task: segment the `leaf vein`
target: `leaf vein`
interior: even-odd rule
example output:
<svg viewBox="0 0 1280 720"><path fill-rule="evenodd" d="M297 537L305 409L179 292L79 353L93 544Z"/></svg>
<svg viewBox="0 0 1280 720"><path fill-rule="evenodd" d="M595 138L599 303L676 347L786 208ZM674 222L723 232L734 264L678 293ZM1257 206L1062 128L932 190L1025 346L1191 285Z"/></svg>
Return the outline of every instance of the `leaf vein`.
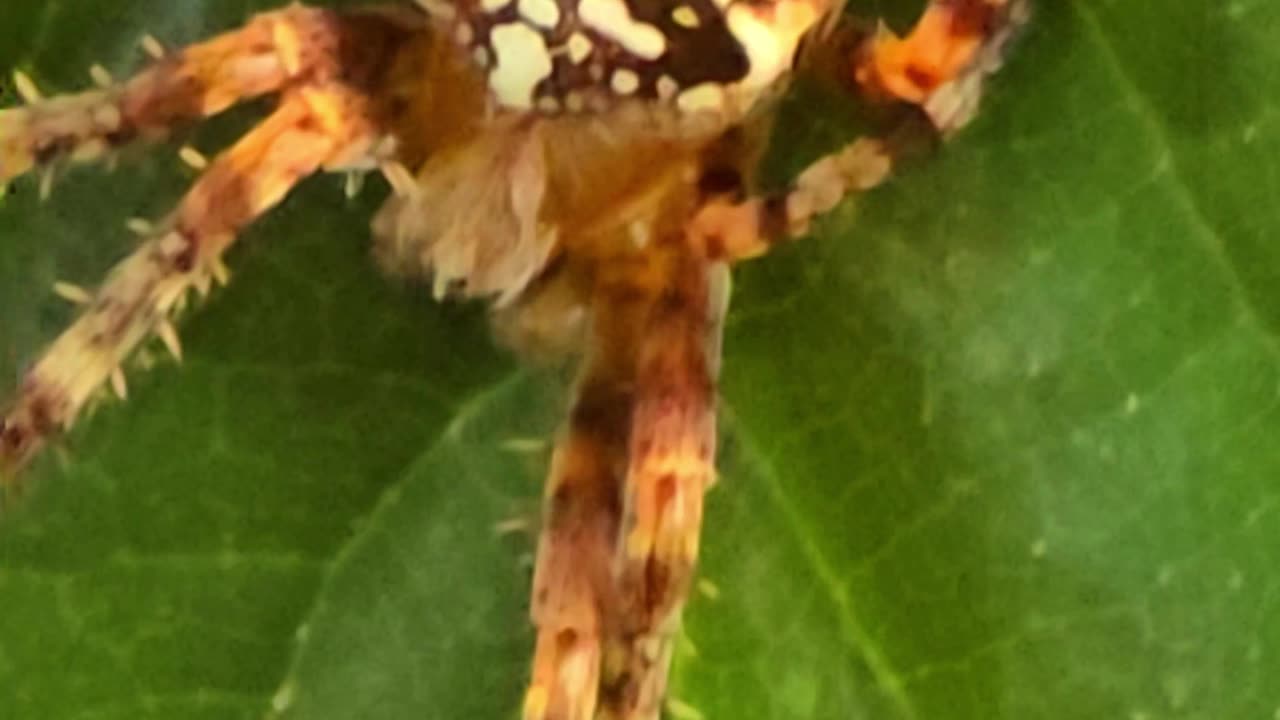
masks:
<svg viewBox="0 0 1280 720"><path fill-rule="evenodd" d="M1162 160L1167 159L1168 174L1175 197L1191 217L1198 232L1191 234L1200 239L1204 250L1221 271L1236 300L1241 313L1260 335L1273 358L1280 360L1280 332L1270 326L1250 301L1250 293L1226 253L1222 234L1212 222L1190 185L1180 164L1171 139L1159 120L1153 104L1117 54L1113 41L1104 30L1096 12L1084 2L1069 3L1111 67L1122 92L1129 96L1136 116L1146 127L1148 133L1162 152Z"/></svg>
<svg viewBox="0 0 1280 720"><path fill-rule="evenodd" d="M837 612L844 640L860 656L881 689L896 707L902 717L914 719L919 716L906 689L903 678L866 628L844 582L811 533L805 527L798 509L787 495L775 463L763 451L744 426L728 408L722 406L721 415L736 427L736 434L741 438L742 454L745 463L766 480L766 487L774 506L779 510L818 582Z"/></svg>

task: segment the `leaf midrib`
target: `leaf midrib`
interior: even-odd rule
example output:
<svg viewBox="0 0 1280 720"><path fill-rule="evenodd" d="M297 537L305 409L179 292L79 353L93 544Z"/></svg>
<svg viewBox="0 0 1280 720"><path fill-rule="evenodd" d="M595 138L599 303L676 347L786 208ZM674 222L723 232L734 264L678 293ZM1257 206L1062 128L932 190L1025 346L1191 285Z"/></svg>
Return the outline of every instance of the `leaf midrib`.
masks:
<svg viewBox="0 0 1280 720"><path fill-rule="evenodd" d="M388 483L370 509L360 518L358 526L335 550L331 558L321 563L320 576L312 601L295 626L295 638L299 629L314 625L315 619L322 616L326 607L325 599L340 577L347 561L358 554L361 547L379 532L378 517L387 512L401 501L406 484L411 482L412 472L424 459L430 457L458 438L469 421L482 415L491 402L525 379L526 373L522 371L512 371L505 377L472 394L460 403L448 424L441 428L432 442L405 463L396 480ZM295 684L303 655L308 647L307 640L300 640L295 643L288 662L274 692L263 700L265 717L273 717L272 703L277 696L286 691L296 693L298 689Z"/></svg>

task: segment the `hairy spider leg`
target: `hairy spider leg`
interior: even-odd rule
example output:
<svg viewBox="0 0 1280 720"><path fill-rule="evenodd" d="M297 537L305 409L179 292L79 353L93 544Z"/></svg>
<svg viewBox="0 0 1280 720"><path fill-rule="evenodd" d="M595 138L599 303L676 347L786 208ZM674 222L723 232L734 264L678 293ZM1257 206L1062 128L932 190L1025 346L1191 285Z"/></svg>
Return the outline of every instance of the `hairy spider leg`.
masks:
<svg viewBox="0 0 1280 720"><path fill-rule="evenodd" d="M600 344L588 358L580 377L567 425L556 444L545 492L544 522L538 546L530 614L537 631L531 682L524 698L524 720L593 720L597 710L605 613L612 594L611 559L620 520L618 468L625 462L631 392L625 357L611 356L608 344ZM635 308L614 308L614 313L598 309L593 320L595 331L608 330L621 314L634 314Z"/></svg>
<svg viewBox="0 0 1280 720"><path fill-rule="evenodd" d="M779 193L748 198L742 201L716 200L705 205L690 222L688 233L691 242L711 259L729 262L748 260L764 254L776 245L804 237L815 219L833 210L851 194L872 189L887 180L893 165L892 145L880 139L862 138L831 154L824 156L801 172L789 188Z"/></svg>
<svg viewBox="0 0 1280 720"><path fill-rule="evenodd" d="M1030 0L932 0L909 34L901 38L881 22L873 35L855 53L853 74L858 84L872 95L902 101L923 107L942 135L948 135L967 124L976 112L985 78L1001 67L1011 40L1030 17Z"/></svg>
<svg viewBox="0 0 1280 720"><path fill-rule="evenodd" d="M532 614L538 633L532 678L525 702L525 720L652 720L660 716L674 642L699 551L703 495L715 478L715 387L728 291L728 266L708 260L687 238L688 219L714 194L737 192L753 156L750 138L734 131L725 138L710 137L695 148L671 149L644 182L565 236L566 257L556 274L578 284L591 313L586 357L566 429L558 442L545 495L545 519L534 578Z"/></svg>
<svg viewBox="0 0 1280 720"><path fill-rule="evenodd" d="M98 67L94 75L104 87L77 94L43 99L31 97L29 106L0 110L0 183L60 160L89 163L136 139L156 140L165 138L175 127L222 112L238 102L281 90L288 85L339 79L351 74L349 61L358 53L370 54L366 46L388 39L395 25L370 14L344 14L294 5L286 9L254 16L243 28L159 56L152 66L132 78L117 83ZM31 84L25 77L19 86ZM28 86L25 95L36 94Z"/></svg>
<svg viewBox="0 0 1280 720"><path fill-rule="evenodd" d="M861 87L874 96L887 96L913 106L885 136L860 138L808 165L784 191L735 202L721 199L707 204L691 222L689 236L710 258L734 262L761 256L777 244L805 237L815 220L835 209L848 196L877 187L889 178L896 162L924 140L929 144L951 135L971 120L980 102L986 78L1000 68L1011 41L1029 17L1029 0L933 0L911 34L902 40L883 27L857 51L855 75Z"/></svg>
<svg viewBox="0 0 1280 720"><path fill-rule="evenodd" d="M556 446L545 494L545 523L539 544L531 610L538 633L532 676L524 707L525 720L647 720L659 718L675 636L697 558L703 495L714 480L715 426L714 379L718 368L720 336L727 299L727 268L689 252L638 260L652 264L646 269L614 268L599 279L592 312L593 339L566 428ZM647 276L645 284L635 283L636 274Z"/></svg>
<svg viewBox="0 0 1280 720"><path fill-rule="evenodd" d="M662 708L676 638L698 558L703 514L703 496L716 480L716 387L724 316L728 305L728 267L692 251L673 257L669 282L647 312L637 350L628 460L624 482L622 522L615 555L618 601L608 625L604 655L602 717L620 720L657 720Z"/></svg>
<svg viewBox="0 0 1280 720"><path fill-rule="evenodd" d="M48 438L69 427L105 381L123 395L125 383L121 365L143 341L156 336L176 355L181 351L171 320L181 309L188 290L206 291L213 281L227 278L221 256L240 229L277 203L297 181L319 169L338 169L375 163L389 133L388 108L378 98L403 55L424 35L425 16L417 11L370 10L341 13L297 6L256 16L242 28L160 57L154 66L120 85L101 77L105 88L81 94L35 101L26 107L0 111L0 180L62 159L89 160L135 138L161 137L178 124L217 113L240 100L274 92L282 96L276 112L211 164L200 156L204 172L168 219L154 227L145 222L143 245L114 269L96 293L70 286L58 288L59 293L87 306L79 320L59 337L29 371L0 423L0 478L11 475L32 459Z"/></svg>
<svg viewBox="0 0 1280 720"><path fill-rule="evenodd" d="M171 322L192 289L206 293L213 282L227 279L222 257L242 228L278 203L299 180L323 168L341 167L357 159L381 135L363 95L342 84L294 87L285 92L276 111L227 151L215 159L153 236L113 269L101 287L86 299L85 310L71 327L62 333L29 370L11 407L0 422L0 470L12 472L30 460L50 436L70 426L85 405L105 383L110 382L123 393L122 363L146 340L157 336L176 354L180 352Z"/></svg>

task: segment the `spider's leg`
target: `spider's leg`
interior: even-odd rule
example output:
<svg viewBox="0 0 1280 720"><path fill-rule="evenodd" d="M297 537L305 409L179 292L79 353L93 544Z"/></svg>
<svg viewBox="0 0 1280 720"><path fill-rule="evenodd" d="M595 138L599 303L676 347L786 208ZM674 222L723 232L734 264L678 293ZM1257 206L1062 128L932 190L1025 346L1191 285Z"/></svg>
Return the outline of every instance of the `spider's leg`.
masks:
<svg viewBox="0 0 1280 720"><path fill-rule="evenodd" d="M665 288L648 312L638 346L627 467L623 490L623 511L615 558L617 600L608 619L602 674L601 717L622 720L656 720L661 714L676 637L698 557L705 493L715 481L716 425L716 389L724 315L728 305L728 267L721 263L709 263L698 253L681 253L674 258Z"/></svg>
<svg viewBox="0 0 1280 720"><path fill-rule="evenodd" d="M282 10L258 15L241 28L160 56L152 66L130 79L115 83L101 69L95 73L102 88L77 94L40 99L25 78L19 84L30 102L29 106L0 110L0 183L59 160L92 161L133 140L162 138L177 126L221 112L239 101L271 93L293 84L322 82L342 77L356 54L370 55L369 47L395 40L396 22L367 13L343 13L294 5Z"/></svg>
<svg viewBox="0 0 1280 720"><path fill-rule="evenodd" d="M898 36L882 24L855 53L853 74L858 84L873 96L885 97L921 106L942 134L947 135L965 125L976 113L985 80L1001 66L1011 40L1030 17L1030 0L931 0L915 27L904 37Z"/></svg>
<svg viewBox="0 0 1280 720"><path fill-rule="evenodd" d="M775 194L749 198L743 201L716 200L704 205L688 226L690 241L711 259L732 262L754 258L767 252L775 245L804 237L815 219L834 209L849 195L876 187L888 178L893 166L895 144L883 139L862 138L831 154L824 156L800 173L788 189Z"/></svg>
<svg viewBox="0 0 1280 720"><path fill-rule="evenodd" d="M774 245L805 236L814 220L836 208L846 196L871 189L887 180L897 160L925 141L929 145L963 127L976 111L986 79L1000 67L1011 39L1028 18L1030 0L932 0L912 33L902 40L883 28L857 51L857 82L874 94L887 95L920 109L901 114L902 121L886 136L861 138L811 163L784 191L739 202L719 200L708 203L694 219L689 234L710 258L732 262L752 258L767 252Z"/></svg>
<svg viewBox="0 0 1280 720"><path fill-rule="evenodd" d="M721 321L727 300L727 267L667 247L644 257L600 269L593 297L591 347L565 433L558 443L546 492L546 517L538 551L531 610L538 634L532 681L525 702L525 720L657 720L664 696L671 652L697 554L703 494L714 478L714 378L718 368Z"/></svg>
<svg viewBox="0 0 1280 720"><path fill-rule="evenodd" d="M629 359L625 354L631 343L600 342L600 337L634 324L635 307L607 306L595 310L592 326L596 338L581 375L567 426L557 442L545 491L544 523L538 547L530 613L538 632L531 681L522 711L525 720L594 720L600 681L604 608L610 605L612 556L619 522L618 469L625 461L631 399Z"/></svg>
<svg viewBox="0 0 1280 720"><path fill-rule="evenodd" d="M84 313L48 348L26 375L13 403L0 420L0 477L27 462L50 436L70 426L87 402L106 383L122 384L121 365L143 341L156 336L177 353L177 340L170 322L191 290L206 292L212 282L226 279L222 256L243 227L279 202L300 179L320 169L349 164L377 140L380 130L369 113L367 96L346 86L330 84L290 88L273 114L212 162L156 233L113 269L96 293L87 298Z"/></svg>

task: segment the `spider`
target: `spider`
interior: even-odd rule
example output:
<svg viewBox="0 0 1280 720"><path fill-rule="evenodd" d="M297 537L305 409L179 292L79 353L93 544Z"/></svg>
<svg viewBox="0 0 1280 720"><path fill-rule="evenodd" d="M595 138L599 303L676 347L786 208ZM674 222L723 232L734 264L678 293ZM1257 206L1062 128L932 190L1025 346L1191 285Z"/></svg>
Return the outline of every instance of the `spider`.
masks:
<svg viewBox="0 0 1280 720"><path fill-rule="evenodd" d="M0 111L0 181L67 162L95 162L125 144L165 138L172 130L261 95L278 97L272 113L213 160L186 149L182 155L202 173L174 211L159 222L138 227L144 242L93 291L63 283L54 289L84 310L30 368L0 421L0 468L10 479L107 388L124 395L124 364L143 345L157 340L178 358L183 351L173 322L193 291L202 295L230 277L222 259L242 228L280 202L299 180L318 171L379 171L394 193L372 222L376 257L391 272L430 279L437 297L489 299L499 336L522 353L570 352L581 358L572 406L551 458L530 608L537 637L523 709L525 720L656 719L663 706L673 645L698 558L704 492L715 482L715 388L730 266L804 235L812 222L849 195L883 183L914 135L949 136L973 117L985 78L1001 64L1009 40L1028 15L1026 0L934 0L905 38L844 16L840 3L827 0L422 0L416 5L338 11L296 5L255 17L240 29L170 53L151 42L155 63L125 82L95 68L96 91L46 99L22 73L14 81L28 106ZM768 140L770 117L795 74L825 76L876 101L908 108L881 136L863 138L816 161L779 192L755 194L755 168Z"/></svg>

